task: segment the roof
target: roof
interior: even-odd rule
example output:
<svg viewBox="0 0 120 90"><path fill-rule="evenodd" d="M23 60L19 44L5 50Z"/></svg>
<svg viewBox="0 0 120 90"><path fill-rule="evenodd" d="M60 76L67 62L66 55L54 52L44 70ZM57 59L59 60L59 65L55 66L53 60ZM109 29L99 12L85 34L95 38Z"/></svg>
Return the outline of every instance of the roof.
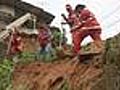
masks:
<svg viewBox="0 0 120 90"><path fill-rule="evenodd" d="M50 24L53 20L55 17L51 14L47 12L42 9L32 5L28 3L24 2L20 0L9 0L11 1L7 0L0 0L0 5L5 5L15 8L15 14L16 18L18 18L25 14L29 12L37 16L37 20L41 23Z"/></svg>
<svg viewBox="0 0 120 90"><path fill-rule="evenodd" d="M53 15L47 12L42 9L37 7L25 2L19 1L18 0L15 4L15 7L16 15L19 16L23 15L28 12L29 12L37 16L37 20L42 23L45 22L43 23L49 24L53 21L54 17ZM18 15L18 14L19 14L20 15Z"/></svg>
<svg viewBox="0 0 120 90"><path fill-rule="evenodd" d="M0 0L0 4L5 5L11 6L14 7L15 2L20 1L22 0Z"/></svg>

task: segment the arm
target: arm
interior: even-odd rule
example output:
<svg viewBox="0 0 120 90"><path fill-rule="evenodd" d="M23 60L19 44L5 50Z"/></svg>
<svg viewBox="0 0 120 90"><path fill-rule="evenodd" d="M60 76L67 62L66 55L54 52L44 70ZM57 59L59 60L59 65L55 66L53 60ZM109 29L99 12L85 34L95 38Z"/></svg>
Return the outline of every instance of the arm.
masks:
<svg viewBox="0 0 120 90"><path fill-rule="evenodd" d="M61 14L61 15L66 22L68 22L68 21L67 17L63 14Z"/></svg>
<svg viewBox="0 0 120 90"><path fill-rule="evenodd" d="M71 24L71 21L63 14L61 14L61 15L66 22L61 22L64 24Z"/></svg>

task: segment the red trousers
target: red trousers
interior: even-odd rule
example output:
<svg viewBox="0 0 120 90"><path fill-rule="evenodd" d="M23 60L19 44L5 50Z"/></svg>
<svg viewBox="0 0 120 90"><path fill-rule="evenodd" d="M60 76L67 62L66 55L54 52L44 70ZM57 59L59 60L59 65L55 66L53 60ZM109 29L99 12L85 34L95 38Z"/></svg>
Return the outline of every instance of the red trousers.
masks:
<svg viewBox="0 0 120 90"><path fill-rule="evenodd" d="M79 53L81 48L81 44L85 37L89 36L89 34L91 38L95 41L98 40L96 41L101 41L101 36L100 38L101 30L102 29L96 29L98 30L93 29L95 30L87 30L83 31L77 30L72 32L73 45L74 53L77 54Z"/></svg>

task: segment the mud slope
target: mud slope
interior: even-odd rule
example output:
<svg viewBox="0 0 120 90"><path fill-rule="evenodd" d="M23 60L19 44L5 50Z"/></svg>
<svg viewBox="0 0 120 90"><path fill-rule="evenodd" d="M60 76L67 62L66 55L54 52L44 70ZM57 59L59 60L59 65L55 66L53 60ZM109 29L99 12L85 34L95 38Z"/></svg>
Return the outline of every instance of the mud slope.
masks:
<svg viewBox="0 0 120 90"><path fill-rule="evenodd" d="M88 64L84 64L80 63L78 59L77 58L69 59L60 60L53 63L46 63L36 62L26 65L24 65L16 66L15 70L13 74L13 86L14 90L91 90L91 88L99 82L101 78L103 71L101 68L101 55L97 55L99 56L95 56L91 61L92 62Z"/></svg>

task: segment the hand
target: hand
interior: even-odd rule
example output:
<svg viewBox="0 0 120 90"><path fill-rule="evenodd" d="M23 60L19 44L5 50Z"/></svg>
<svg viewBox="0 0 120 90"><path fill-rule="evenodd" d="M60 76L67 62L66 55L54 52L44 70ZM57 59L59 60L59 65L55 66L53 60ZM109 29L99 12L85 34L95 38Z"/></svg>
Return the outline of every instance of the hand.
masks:
<svg viewBox="0 0 120 90"><path fill-rule="evenodd" d="M65 15L66 14L61 14L61 15L66 22L68 22L68 20Z"/></svg>
<svg viewBox="0 0 120 90"><path fill-rule="evenodd" d="M61 15L62 17L66 17L65 14L62 13Z"/></svg>

